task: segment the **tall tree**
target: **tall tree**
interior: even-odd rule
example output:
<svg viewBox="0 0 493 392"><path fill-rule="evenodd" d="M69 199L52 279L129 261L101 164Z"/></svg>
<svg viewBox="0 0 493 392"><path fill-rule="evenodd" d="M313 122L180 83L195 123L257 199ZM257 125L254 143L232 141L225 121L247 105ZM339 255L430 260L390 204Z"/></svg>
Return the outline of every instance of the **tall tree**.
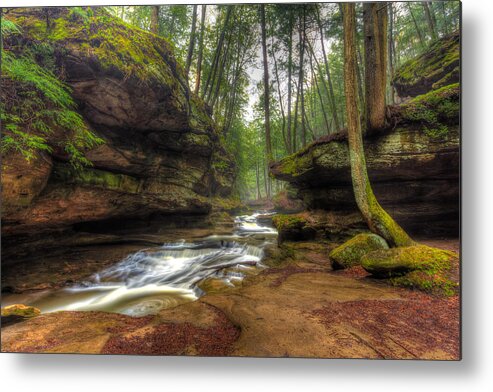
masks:
<svg viewBox="0 0 493 392"><path fill-rule="evenodd" d="M337 113L336 103L332 81L330 69L325 48L324 37L324 33L319 10L318 4L315 6L317 22L320 34L321 45L323 57L329 92L329 102L331 107L332 115L333 120L337 131L340 129L340 125L339 120Z"/></svg>
<svg viewBox="0 0 493 392"><path fill-rule="evenodd" d="M197 10L198 5L194 5L193 8L192 24L191 29L189 45L186 64L186 75L188 79L190 68L191 62L192 60L195 43L196 30Z"/></svg>
<svg viewBox="0 0 493 392"><path fill-rule="evenodd" d="M270 128L270 109L269 86L269 77L268 60L267 53L266 32L265 5L261 3L260 7L261 27L262 42L263 62L264 74L263 78L264 84L264 102L265 124L265 132L266 154L266 159L269 164L273 159L272 152L272 148Z"/></svg>
<svg viewBox="0 0 493 392"><path fill-rule="evenodd" d="M387 4L383 2L381 3L363 3L363 12L365 43L365 104L366 108L365 112L366 126L367 130L378 129L384 127L385 123L386 91L387 71Z"/></svg>
<svg viewBox="0 0 493 392"><path fill-rule="evenodd" d="M414 26L419 39L420 44L422 48L425 46L425 43L423 35L420 28L418 24L414 13L411 7L411 3L410 2L406 2L407 7L413 21Z"/></svg>
<svg viewBox="0 0 493 392"><path fill-rule="evenodd" d="M304 95L304 58L305 48L306 28L305 19L306 21L305 12L305 6L303 5L300 17L299 24L300 57L299 76L298 87L300 92L301 116L301 141L302 147L306 147L306 119Z"/></svg>
<svg viewBox="0 0 493 392"><path fill-rule="evenodd" d="M220 61L223 48L223 45L226 33L228 30L229 22L233 9L233 5L228 5L226 9L226 13L224 23L221 30L219 37L218 43L215 51L213 60L210 71L207 78L204 88L203 93L203 98L209 99L213 92L213 88L219 66Z"/></svg>
<svg viewBox="0 0 493 392"><path fill-rule="evenodd" d="M157 35L159 34L159 11L160 7L157 5L153 5L155 6L151 6L151 11L150 30L151 32Z"/></svg>
<svg viewBox="0 0 493 392"><path fill-rule="evenodd" d="M390 24L389 22L388 44L389 64L390 80L392 80L394 76L395 47L393 29L394 24L394 20L393 3L391 2L388 6L389 18ZM390 88L390 95L391 103L394 104L395 102L395 90L393 85L391 83Z"/></svg>
<svg viewBox="0 0 493 392"><path fill-rule="evenodd" d="M201 19L200 30L198 54L197 63L197 71L195 85L195 94L199 94L201 80L202 70L202 63L203 55L204 41L205 27L206 5L201 5Z"/></svg>
<svg viewBox="0 0 493 392"><path fill-rule="evenodd" d="M430 34L433 40L437 40L436 23L434 15L434 14L427 1L422 2L422 3L424 10L429 30L430 30Z"/></svg>
<svg viewBox="0 0 493 392"><path fill-rule="evenodd" d="M289 33L288 42L288 86L287 109L287 133L288 149L288 153L294 152L291 139L292 131L292 76L293 54L293 17L291 13L289 15L289 22L288 35Z"/></svg>
<svg viewBox="0 0 493 392"><path fill-rule="evenodd" d="M344 50L344 87L346 103L348 137L352 182L356 202L370 229L384 238L393 246L408 246L414 243L412 239L406 233L379 204L373 192L368 176L362 137L360 118L357 101L356 53L354 28L355 24L355 8L354 3L343 3Z"/></svg>

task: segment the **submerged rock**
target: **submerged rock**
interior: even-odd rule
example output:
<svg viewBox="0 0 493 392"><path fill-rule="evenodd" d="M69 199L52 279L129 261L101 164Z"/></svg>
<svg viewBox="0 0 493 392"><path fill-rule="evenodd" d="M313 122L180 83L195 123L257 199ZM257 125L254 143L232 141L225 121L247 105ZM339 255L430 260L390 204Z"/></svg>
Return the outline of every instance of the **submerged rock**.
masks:
<svg viewBox="0 0 493 392"><path fill-rule="evenodd" d="M329 256L335 268L349 268L361 264L361 258L368 253L377 250L389 248L387 242L381 237L375 234L369 233L363 233L357 235L348 241L339 246L330 252Z"/></svg>

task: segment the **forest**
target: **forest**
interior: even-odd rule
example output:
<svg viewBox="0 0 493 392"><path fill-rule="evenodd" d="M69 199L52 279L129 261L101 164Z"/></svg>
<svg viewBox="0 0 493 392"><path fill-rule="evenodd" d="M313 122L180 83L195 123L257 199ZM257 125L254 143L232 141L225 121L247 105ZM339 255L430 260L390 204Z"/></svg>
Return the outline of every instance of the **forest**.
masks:
<svg viewBox="0 0 493 392"><path fill-rule="evenodd" d="M457 1L289 4L288 3L21 8L2 8L1 13L2 235L2 351L102 353L115 354L359 358L459 359L460 283L460 54L461 4Z"/></svg>
<svg viewBox="0 0 493 392"><path fill-rule="evenodd" d="M342 3L321 3L317 4L293 5L274 4L261 7L254 5L227 6L211 5L196 6L176 5L165 7L109 7L111 12L129 23L167 38L175 48L175 54L185 68L191 89L206 102L231 152L237 157L238 171L237 188L242 199L269 198L283 188L283 183L268 176L268 164L291 154L323 136L339 132L347 126L344 92L344 77ZM399 103L400 99L391 83L396 69L407 61L422 53L433 40L459 30L459 2L446 2L428 2L389 3L384 45L387 45L388 67L385 85L386 103L391 104ZM364 83L373 76L365 74L363 4L356 4L356 37L358 92L358 105L360 112L364 112L366 98Z"/></svg>

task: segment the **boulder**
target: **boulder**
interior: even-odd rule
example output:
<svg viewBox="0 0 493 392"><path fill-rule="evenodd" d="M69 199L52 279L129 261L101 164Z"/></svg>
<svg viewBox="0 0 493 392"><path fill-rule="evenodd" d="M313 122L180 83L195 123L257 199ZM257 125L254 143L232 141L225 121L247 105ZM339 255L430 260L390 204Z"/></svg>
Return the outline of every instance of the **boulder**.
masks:
<svg viewBox="0 0 493 392"><path fill-rule="evenodd" d="M450 296L456 294L458 287L458 255L454 252L435 248L418 244L413 246L378 250L368 253L361 258L361 264L365 270L369 272L375 277L387 279L392 285L414 288L440 295Z"/></svg>
<svg viewBox="0 0 493 392"><path fill-rule="evenodd" d="M355 236L349 240L331 251L329 255L332 262L333 267L337 269L343 269L352 267L361 264L361 258L368 253L374 251L389 248L387 242L381 237L375 234L369 233L362 233Z"/></svg>
<svg viewBox="0 0 493 392"><path fill-rule="evenodd" d="M279 214L274 216L272 220L274 225L278 231L278 242L280 243L284 241L298 241L311 240L315 238L317 234L316 230L310 223L305 216L298 214Z"/></svg>

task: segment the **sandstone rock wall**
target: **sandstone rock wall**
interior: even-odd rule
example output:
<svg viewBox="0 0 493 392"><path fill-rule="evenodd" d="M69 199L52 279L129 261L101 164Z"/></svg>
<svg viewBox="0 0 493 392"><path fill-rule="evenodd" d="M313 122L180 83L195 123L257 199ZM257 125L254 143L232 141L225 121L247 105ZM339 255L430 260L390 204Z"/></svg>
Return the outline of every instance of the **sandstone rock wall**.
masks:
<svg viewBox="0 0 493 392"><path fill-rule="evenodd" d="M163 39L128 25L109 15L102 9L93 9L87 19L80 20L65 8L50 8L51 27L47 29L45 23L45 9L19 9L9 10L7 17L22 29L22 36L15 36L5 42L5 48L19 55L35 45L48 45L51 49L50 59L56 63L57 72L70 89L85 123L105 142L84 154L93 164L78 171L71 167L64 152L57 148L57 138L63 130L55 129L49 141L53 146L53 152L37 152L29 162L15 152L5 155L2 164L3 244L7 246L11 237L22 235L39 235L44 232L69 229L75 224L116 219L129 219L163 215L172 219L173 214L207 214L210 210L213 196L226 197L231 195L235 172L233 160L221 144L213 122L203 102L191 94L181 66L176 62L169 44Z"/></svg>
<svg viewBox="0 0 493 392"><path fill-rule="evenodd" d="M451 85L416 98L408 103L393 109L392 125L388 128L367 136L364 141L366 158L369 175L375 194L380 202L403 227L415 233L458 235L459 229L460 162L459 85ZM308 209L321 209L334 212L352 214L357 210L352 188L348 147L345 135L336 135L318 141L304 149L274 164L271 168L272 174L278 179L289 182Z"/></svg>

